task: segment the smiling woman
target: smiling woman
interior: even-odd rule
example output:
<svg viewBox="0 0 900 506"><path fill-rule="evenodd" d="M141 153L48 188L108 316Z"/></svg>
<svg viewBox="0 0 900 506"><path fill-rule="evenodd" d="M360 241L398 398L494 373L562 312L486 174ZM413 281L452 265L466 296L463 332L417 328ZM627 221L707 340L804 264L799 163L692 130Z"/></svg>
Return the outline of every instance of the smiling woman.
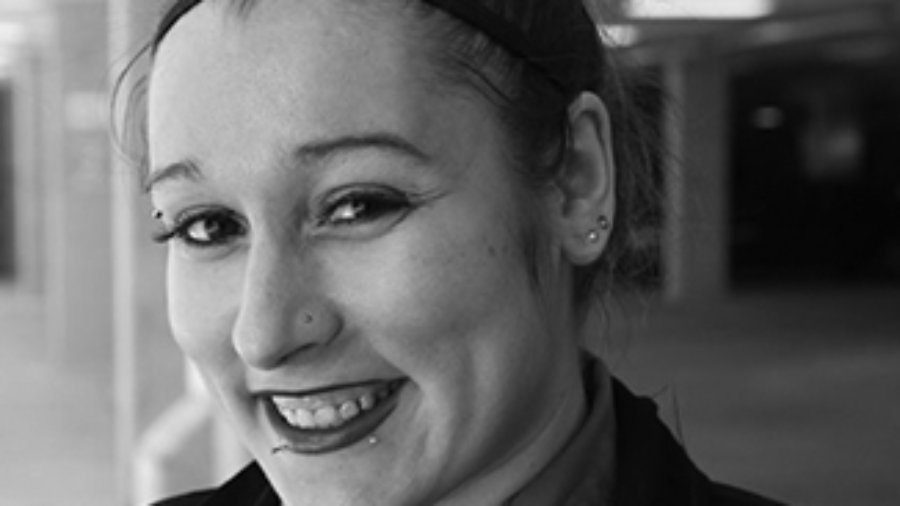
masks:
<svg viewBox="0 0 900 506"><path fill-rule="evenodd" d="M630 229L650 193L646 173L651 147L627 101L629 90L598 39L595 10L576 1L494 1L198 0L177 2L161 23L150 50L152 64L146 103L147 186L161 229L157 239L168 244L168 300L172 332L256 460L221 489L173 499L166 504L412 505L689 504L769 504L761 499L708 481L691 463L657 420L648 401L635 398L611 378L600 360L582 351L593 287L607 292L627 251Z"/></svg>

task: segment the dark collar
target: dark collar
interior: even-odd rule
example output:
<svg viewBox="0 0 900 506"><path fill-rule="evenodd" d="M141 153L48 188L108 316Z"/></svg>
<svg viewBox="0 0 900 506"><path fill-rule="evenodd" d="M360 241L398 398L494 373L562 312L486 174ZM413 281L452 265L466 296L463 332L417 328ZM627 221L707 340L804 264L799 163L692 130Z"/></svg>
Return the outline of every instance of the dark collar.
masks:
<svg viewBox="0 0 900 506"><path fill-rule="evenodd" d="M614 385L614 397L617 425L617 475L613 504L635 506L665 505L702 506L710 505L712 483L690 460L682 447L658 418L656 404L648 398L637 397L617 380Z"/></svg>

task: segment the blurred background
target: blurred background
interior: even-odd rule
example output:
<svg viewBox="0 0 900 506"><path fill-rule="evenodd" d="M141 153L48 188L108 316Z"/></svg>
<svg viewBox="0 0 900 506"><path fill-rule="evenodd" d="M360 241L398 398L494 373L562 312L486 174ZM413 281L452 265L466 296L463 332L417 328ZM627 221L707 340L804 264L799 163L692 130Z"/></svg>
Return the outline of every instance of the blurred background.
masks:
<svg viewBox="0 0 900 506"><path fill-rule="evenodd" d="M617 0L604 35L659 83L667 101L652 93L643 104L655 118L670 157L659 161L658 185L669 199L647 221L642 246L653 260L636 293L610 303L612 324L596 345L615 371L639 392L656 397L662 414L709 475L797 504L883 506L900 504L900 149L900 3L896 0ZM143 504L163 495L219 481L247 459L209 407L203 392L170 340L165 318L163 250L150 242L149 205L139 193L135 170L110 142L110 90L117 74L146 41L164 0L0 0L0 410L0 506Z"/></svg>

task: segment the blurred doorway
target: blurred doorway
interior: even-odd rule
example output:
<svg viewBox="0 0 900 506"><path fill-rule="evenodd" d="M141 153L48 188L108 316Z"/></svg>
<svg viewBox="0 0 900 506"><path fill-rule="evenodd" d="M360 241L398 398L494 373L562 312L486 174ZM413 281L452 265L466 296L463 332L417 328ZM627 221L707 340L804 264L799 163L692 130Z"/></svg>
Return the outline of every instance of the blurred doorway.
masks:
<svg viewBox="0 0 900 506"><path fill-rule="evenodd" d="M14 173L12 90L10 84L5 82L0 82L0 281L11 279L15 274L15 195L14 191L15 185Z"/></svg>
<svg viewBox="0 0 900 506"><path fill-rule="evenodd" d="M732 193L733 201L731 252L733 281L737 287L784 282L875 282L900 280L900 52L895 41L876 40L827 43L759 58L736 74L733 81Z"/></svg>

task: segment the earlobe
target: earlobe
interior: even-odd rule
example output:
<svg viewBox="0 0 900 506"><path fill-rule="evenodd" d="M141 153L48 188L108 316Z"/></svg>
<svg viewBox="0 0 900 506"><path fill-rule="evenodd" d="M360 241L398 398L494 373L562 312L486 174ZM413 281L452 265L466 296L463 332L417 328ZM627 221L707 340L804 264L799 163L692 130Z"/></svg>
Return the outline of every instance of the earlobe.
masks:
<svg viewBox="0 0 900 506"><path fill-rule="evenodd" d="M570 136L566 159L557 176L556 184L562 197L562 204L557 212L559 240L565 256L573 265L587 265L596 260L604 251L614 221L615 203L615 169L609 120L605 105L595 93L584 92L573 101L569 109L569 128Z"/></svg>

